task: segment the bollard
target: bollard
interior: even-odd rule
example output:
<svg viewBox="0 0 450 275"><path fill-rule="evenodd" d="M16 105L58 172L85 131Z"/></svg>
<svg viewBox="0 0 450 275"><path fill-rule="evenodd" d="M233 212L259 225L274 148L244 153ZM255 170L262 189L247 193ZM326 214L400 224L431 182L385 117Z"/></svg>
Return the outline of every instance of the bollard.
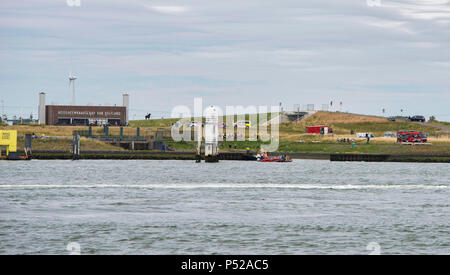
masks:
<svg viewBox="0 0 450 275"><path fill-rule="evenodd" d="M355 143L353 139L352 141L352 149L356 148L355 147Z"/></svg>

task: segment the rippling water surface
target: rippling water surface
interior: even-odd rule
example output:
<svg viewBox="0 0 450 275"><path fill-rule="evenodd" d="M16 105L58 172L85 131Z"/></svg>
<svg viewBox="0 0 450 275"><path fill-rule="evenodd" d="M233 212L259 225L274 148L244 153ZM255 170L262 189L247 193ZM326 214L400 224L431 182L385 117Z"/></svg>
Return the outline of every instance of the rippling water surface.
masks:
<svg viewBox="0 0 450 275"><path fill-rule="evenodd" d="M336 162L309 160L296 160L291 163L267 163L224 161L217 164L197 164L191 161L96 161L56 161L0 162L0 254L68 254L67 245L73 241L80 245L82 254L368 254L367 245L372 242L378 243L382 254L450 254L450 166L446 164Z"/></svg>

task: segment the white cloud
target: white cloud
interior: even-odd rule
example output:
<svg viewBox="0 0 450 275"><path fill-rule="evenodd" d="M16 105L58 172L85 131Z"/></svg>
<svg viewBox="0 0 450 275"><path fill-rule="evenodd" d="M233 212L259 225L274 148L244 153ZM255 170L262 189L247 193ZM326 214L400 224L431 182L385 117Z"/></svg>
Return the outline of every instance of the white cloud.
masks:
<svg viewBox="0 0 450 275"><path fill-rule="evenodd" d="M151 6L147 8L157 12L167 14L172 14L172 15L185 13L185 12L189 11L189 8L182 6Z"/></svg>
<svg viewBox="0 0 450 275"><path fill-rule="evenodd" d="M367 24L371 26L373 26L389 30L403 32L409 34L414 34L414 31L410 30L407 26L407 22L395 21L386 20L378 19L373 19L369 21L364 22Z"/></svg>
<svg viewBox="0 0 450 275"><path fill-rule="evenodd" d="M398 11L402 15L408 18L414 19L425 20L450 19L450 4L448 0L408 0L399 2L394 0L383 0L381 6L386 8L390 8Z"/></svg>

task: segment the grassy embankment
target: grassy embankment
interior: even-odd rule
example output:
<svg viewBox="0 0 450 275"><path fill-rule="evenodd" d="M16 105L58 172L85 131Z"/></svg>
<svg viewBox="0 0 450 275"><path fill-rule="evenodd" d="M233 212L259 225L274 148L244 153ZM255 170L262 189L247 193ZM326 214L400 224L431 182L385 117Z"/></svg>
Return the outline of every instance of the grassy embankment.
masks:
<svg viewBox="0 0 450 275"><path fill-rule="evenodd" d="M297 123L282 123L280 126L280 142L278 151L287 152L304 152L313 153L317 152L328 153L366 153L389 154L450 154L450 140L448 134L443 132L438 128L423 126L415 123L405 122L396 122L388 121L384 118L372 116L365 116L342 113L318 112ZM405 145L397 144L395 138L383 138L384 133L389 131L394 132L400 130L414 130L426 132L433 136L429 138L431 145ZM220 143L220 151L233 151L236 145L236 150L242 150L249 148L252 150L259 150L261 143L260 141L255 142L247 141L242 142L230 141L225 141ZM355 135L350 134L352 129L354 133L361 132L367 132L372 133L378 138L372 139L368 145L365 139L356 139L356 145L354 149L351 148L351 144L336 142L337 138L345 138L354 139ZM326 125L334 129L334 135L330 135L324 136L305 133L306 127L312 125ZM179 150L195 150L196 145L195 142L167 142L170 147ZM169 126L174 121L158 121L158 126L170 128ZM140 121L133 125L145 126L154 124L154 121Z"/></svg>
<svg viewBox="0 0 450 275"><path fill-rule="evenodd" d="M450 122L448 122L433 120L435 121L428 121L431 123L444 126L449 127L450 127Z"/></svg>
<svg viewBox="0 0 450 275"><path fill-rule="evenodd" d="M45 138L37 139L33 139L32 144L34 150L71 150L72 136L72 132L75 130L86 130L86 127L76 127L56 126L34 125L19 125L15 126L4 126L0 127L0 130L18 130L18 135L33 134ZM81 140L81 150L123 150L119 147L109 145L99 141L83 138ZM24 138L18 138L18 148L19 150L23 149L25 145ZM102 128L97 126L93 133L101 134ZM66 139L48 139L44 137L51 137L68 138Z"/></svg>
<svg viewBox="0 0 450 275"><path fill-rule="evenodd" d="M280 142L278 151L286 152L359 153L398 154L450 154L450 140L448 134L435 127L429 127L407 122L393 122L376 116L365 116L342 113L318 112L297 123L281 123L279 129ZM40 136L72 137L72 130L86 130L88 127L79 127L37 126L23 125L21 126L4 126L0 129L17 129L20 135L35 133ZM394 138L383 138L383 134L388 131L395 132L402 129L407 130L415 130L427 132L432 135L429 140L433 145L404 145L396 144ZM141 135L150 136L158 129L170 130L171 125L178 119L153 120L131 121L131 127L124 128L125 135L135 135L137 127L141 127ZM61 140L39 139L33 139L33 150L70 150L72 141L68 139ZM222 141L220 145L220 151L244 150L248 147L252 150L259 150L261 141L246 141L242 142L232 141ZM374 134L377 138L371 140L367 145L365 139L356 139L356 147L352 149L351 144L335 142L337 138L345 138L354 139L355 135L350 135L351 129L355 132L369 132ZM83 139L81 143L83 150L122 150L121 148L93 140ZM305 128L312 125L326 125L334 129L334 135L325 136L306 134ZM167 141L168 146L177 151L193 151L196 147L196 142L179 142ZM94 127L93 135L103 135L103 127ZM110 127L110 135L119 135L119 127ZM19 139L19 148L23 148L23 139Z"/></svg>

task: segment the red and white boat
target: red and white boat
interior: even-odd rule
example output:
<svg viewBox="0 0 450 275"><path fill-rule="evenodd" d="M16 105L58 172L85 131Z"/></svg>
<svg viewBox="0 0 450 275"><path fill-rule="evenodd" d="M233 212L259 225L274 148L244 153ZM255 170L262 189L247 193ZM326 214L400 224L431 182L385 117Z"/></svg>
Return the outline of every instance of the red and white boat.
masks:
<svg viewBox="0 0 450 275"><path fill-rule="evenodd" d="M280 157L269 157L267 153L265 152L260 152L256 157L257 161L262 162L292 162L292 159L289 157L285 155L284 155Z"/></svg>
<svg viewBox="0 0 450 275"><path fill-rule="evenodd" d="M265 157L267 158L262 158L258 161L261 162L292 162L292 159L286 158L287 159L280 158L276 157L278 158L273 158Z"/></svg>

